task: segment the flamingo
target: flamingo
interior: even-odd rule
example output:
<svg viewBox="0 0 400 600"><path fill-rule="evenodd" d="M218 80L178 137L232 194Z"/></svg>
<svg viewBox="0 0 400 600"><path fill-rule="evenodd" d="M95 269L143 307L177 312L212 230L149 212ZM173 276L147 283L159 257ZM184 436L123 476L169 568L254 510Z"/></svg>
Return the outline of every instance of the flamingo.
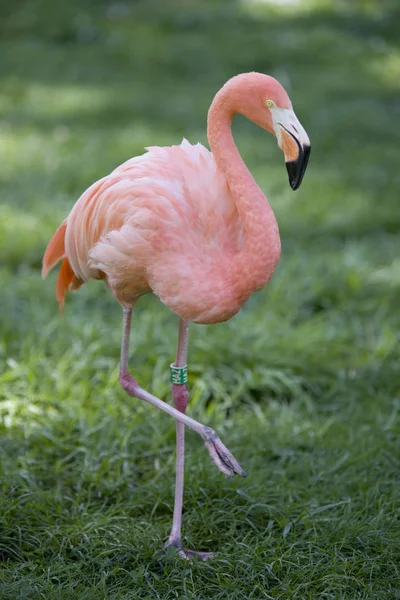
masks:
<svg viewBox="0 0 400 600"><path fill-rule="evenodd" d="M215 96L208 113L207 133L211 152L200 144L192 145L184 139L180 145L165 147L148 147L143 155L131 158L87 189L75 204L48 244L43 260L42 278L62 259L56 286L56 296L61 312L68 289L76 290L90 279L103 279L124 311L119 382L127 394L149 403L176 419L176 482L172 528L166 546L172 546L186 559L196 556L203 560L212 556L211 552L198 552L184 548L181 535L184 474L184 427L189 427L201 436L213 462L225 476L247 475L214 431L186 414L189 396L186 384L189 323L212 324L226 321L236 314L252 293L264 287L272 277L280 256L281 246L278 226L272 209L244 163L233 140L231 125L234 114L239 113L274 135L284 155L291 188L295 190L300 186L310 155L310 140L294 112L288 94L277 80L267 75L253 72L238 75L227 81ZM176 358L170 369L174 407L144 390L128 371L128 358L132 311L139 297L152 292L180 319Z"/></svg>

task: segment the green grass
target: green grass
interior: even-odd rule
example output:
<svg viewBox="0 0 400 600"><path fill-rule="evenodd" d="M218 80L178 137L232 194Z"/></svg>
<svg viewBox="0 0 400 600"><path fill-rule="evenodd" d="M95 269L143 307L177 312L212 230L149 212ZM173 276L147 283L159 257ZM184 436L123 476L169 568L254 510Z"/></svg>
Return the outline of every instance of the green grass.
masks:
<svg viewBox="0 0 400 600"><path fill-rule="evenodd" d="M3 600L254 599L295 600L400 599L399 427L400 391L399 126L400 56L397 1L305 2L288 8L259 2L137 2L17 0L1 4L0 69L0 435L0 595ZM117 383L122 311L100 283L92 283L69 298L61 321L54 296L55 274L43 283L40 278L41 257L48 239L84 188L147 145L178 143L182 136L204 143L206 110L216 90L231 74L254 69L276 75L290 91L296 110L314 145L303 186L295 195L290 191L282 157L273 139L240 118L235 125L235 138L244 157L277 212L284 253L273 281L230 322L212 327L192 326L189 358L191 398L189 414L215 428L249 474L246 480L228 480L218 473L196 435L188 432L184 524L186 545L219 553L210 563L185 562L162 550L172 519L174 475L174 422L165 415L124 395ZM154 297L141 300L133 319L132 368L142 385L169 402L168 366L174 356L178 321Z"/></svg>

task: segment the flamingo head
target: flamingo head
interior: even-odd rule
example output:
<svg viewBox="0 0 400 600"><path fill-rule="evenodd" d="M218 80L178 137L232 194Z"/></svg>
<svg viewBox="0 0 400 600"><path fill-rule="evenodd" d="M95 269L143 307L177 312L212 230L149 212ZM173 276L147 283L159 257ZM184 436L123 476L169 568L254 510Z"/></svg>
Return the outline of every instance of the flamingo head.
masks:
<svg viewBox="0 0 400 600"><path fill-rule="evenodd" d="M308 163L311 147L308 135L295 114L289 97L282 85L273 77L258 73L247 73L233 78L226 84L230 89L229 97L231 110L241 114L276 136L279 146L283 152L288 173L290 186L295 191L301 184Z"/></svg>

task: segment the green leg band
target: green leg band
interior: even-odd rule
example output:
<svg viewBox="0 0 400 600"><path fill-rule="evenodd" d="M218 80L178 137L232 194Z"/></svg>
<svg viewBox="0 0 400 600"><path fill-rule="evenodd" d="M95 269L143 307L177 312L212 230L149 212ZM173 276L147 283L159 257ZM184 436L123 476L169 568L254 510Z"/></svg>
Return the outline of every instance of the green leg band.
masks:
<svg viewBox="0 0 400 600"><path fill-rule="evenodd" d="M184 385L187 381L187 365L186 365L182 367L178 367L171 363L170 368L170 379L172 384Z"/></svg>

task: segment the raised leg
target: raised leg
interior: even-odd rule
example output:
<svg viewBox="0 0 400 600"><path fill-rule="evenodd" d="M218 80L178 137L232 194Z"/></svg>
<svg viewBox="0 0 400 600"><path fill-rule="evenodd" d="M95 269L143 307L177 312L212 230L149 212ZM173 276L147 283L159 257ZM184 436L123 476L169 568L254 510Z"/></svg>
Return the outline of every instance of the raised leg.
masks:
<svg viewBox="0 0 400 600"><path fill-rule="evenodd" d="M176 421L176 480L174 509L172 529L166 547L172 546L176 547L180 555L184 558L189 559L196 555L203 560L210 558L213 553L209 552L199 552L183 548L181 536L183 498L184 476L184 449L185 427L184 423ZM189 322L181 319L179 326L178 346L175 362L173 366L177 371L177 379L181 379L180 383L172 383L172 392L175 407L182 413L186 412L189 397L186 382L186 371L188 344Z"/></svg>
<svg viewBox="0 0 400 600"><path fill-rule="evenodd" d="M218 468L224 473L229 476L237 474L245 476L246 474L233 456L221 441L215 432L210 428L198 422L144 390L139 385L133 377L129 374L128 365L129 343L131 319L131 310L124 308L123 319L123 332L121 348L120 373L119 380L122 387L129 395L146 401L175 418L177 422L180 422L197 432L203 439L208 450L211 458Z"/></svg>

